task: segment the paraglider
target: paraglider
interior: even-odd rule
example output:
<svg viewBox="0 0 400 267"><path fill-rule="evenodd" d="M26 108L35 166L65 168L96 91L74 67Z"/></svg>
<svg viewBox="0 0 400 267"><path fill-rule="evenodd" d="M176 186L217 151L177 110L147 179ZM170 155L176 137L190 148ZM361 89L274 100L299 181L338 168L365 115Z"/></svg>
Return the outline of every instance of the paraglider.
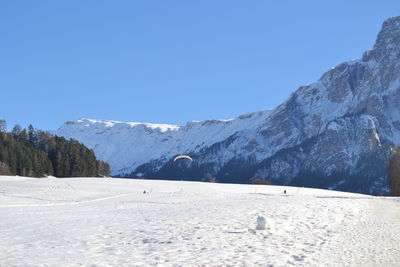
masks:
<svg viewBox="0 0 400 267"><path fill-rule="evenodd" d="M192 161L194 160L189 156L187 155L180 155L176 157L175 157L173 161L175 162L177 160L181 158L186 158Z"/></svg>

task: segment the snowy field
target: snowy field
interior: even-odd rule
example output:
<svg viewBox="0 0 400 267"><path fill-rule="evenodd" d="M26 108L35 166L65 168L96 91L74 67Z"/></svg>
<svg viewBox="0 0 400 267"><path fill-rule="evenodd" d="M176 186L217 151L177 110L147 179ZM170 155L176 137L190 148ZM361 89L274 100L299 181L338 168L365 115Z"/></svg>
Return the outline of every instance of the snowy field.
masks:
<svg viewBox="0 0 400 267"><path fill-rule="evenodd" d="M400 266L400 202L398 198L386 198L314 189L258 185L238 185L191 182L97 178L72 178L68 179L46 178L42 179L0 176L0 266L209 266ZM264 216L272 229L255 231L257 216ZM283 194L285 188L288 194Z"/></svg>

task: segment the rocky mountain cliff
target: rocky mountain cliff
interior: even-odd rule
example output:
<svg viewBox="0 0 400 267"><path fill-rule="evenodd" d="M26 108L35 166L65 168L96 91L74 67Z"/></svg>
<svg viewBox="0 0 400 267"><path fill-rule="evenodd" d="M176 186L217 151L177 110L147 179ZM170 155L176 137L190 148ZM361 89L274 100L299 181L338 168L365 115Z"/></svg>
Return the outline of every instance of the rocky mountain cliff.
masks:
<svg viewBox="0 0 400 267"><path fill-rule="evenodd" d="M75 138L94 150L97 157L110 163L113 174L118 176L175 179L203 180L211 173L219 182L249 182L254 179L266 179L278 184L296 185L327 188L356 192L373 193L384 191L386 187L386 167L394 146L400 144L400 17L391 17L384 22L373 49L364 53L361 59L343 63L328 71L315 83L300 87L283 103L273 110L250 113L231 120L214 120L199 122L190 122L184 126L113 122L84 119L66 123L57 130L58 135ZM188 154L195 160L173 162L173 157L180 154Z"/></svg>

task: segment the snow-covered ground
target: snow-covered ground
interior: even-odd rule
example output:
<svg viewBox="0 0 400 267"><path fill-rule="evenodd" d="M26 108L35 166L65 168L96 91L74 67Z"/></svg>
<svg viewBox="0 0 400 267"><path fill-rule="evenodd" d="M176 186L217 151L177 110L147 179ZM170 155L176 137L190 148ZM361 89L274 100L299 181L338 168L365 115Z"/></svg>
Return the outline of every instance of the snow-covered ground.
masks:
<svg viewBox="0 0 400 267"><path fill-rule="evenodd" d="M398 198L387 198L314 189L257 185L241 185L175 181L141 180L97 178L72 178L68 179L46 178L42 179L0 176L0 266L218 266L291 266L400 266L400 202ZM255 231L257 216L264 216L272 229Z"/></svg>

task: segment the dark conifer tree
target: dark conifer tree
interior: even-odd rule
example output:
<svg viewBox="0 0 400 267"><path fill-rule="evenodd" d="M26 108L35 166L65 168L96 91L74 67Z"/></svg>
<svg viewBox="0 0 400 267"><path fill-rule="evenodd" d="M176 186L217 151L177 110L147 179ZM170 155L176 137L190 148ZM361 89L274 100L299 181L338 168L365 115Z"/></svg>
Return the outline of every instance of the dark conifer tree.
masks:
<svg viewBox="0 0 400 267"><path fill-rule="evenodd" d="M21 126L18 124L16 124L13 128L11 133L13 137L17 139L19 136L22 130Z"/></svg>
<svg viewBox="0 0 400 267"><path fill-rule="evenodd" d="M30 145L36 147L38 147L38 139L36 131L32 125L30 125L28 126L27 135L28 135L27 140Z"/></svg>
<svg viewBox="0 0 400 267"><path fill-rule="evenodd" d="M390 191L391 196L400 196L400 147L396 147L398 148L395 148L395 152L391 159L390 158L388 169L388 183Z"/></svg>

